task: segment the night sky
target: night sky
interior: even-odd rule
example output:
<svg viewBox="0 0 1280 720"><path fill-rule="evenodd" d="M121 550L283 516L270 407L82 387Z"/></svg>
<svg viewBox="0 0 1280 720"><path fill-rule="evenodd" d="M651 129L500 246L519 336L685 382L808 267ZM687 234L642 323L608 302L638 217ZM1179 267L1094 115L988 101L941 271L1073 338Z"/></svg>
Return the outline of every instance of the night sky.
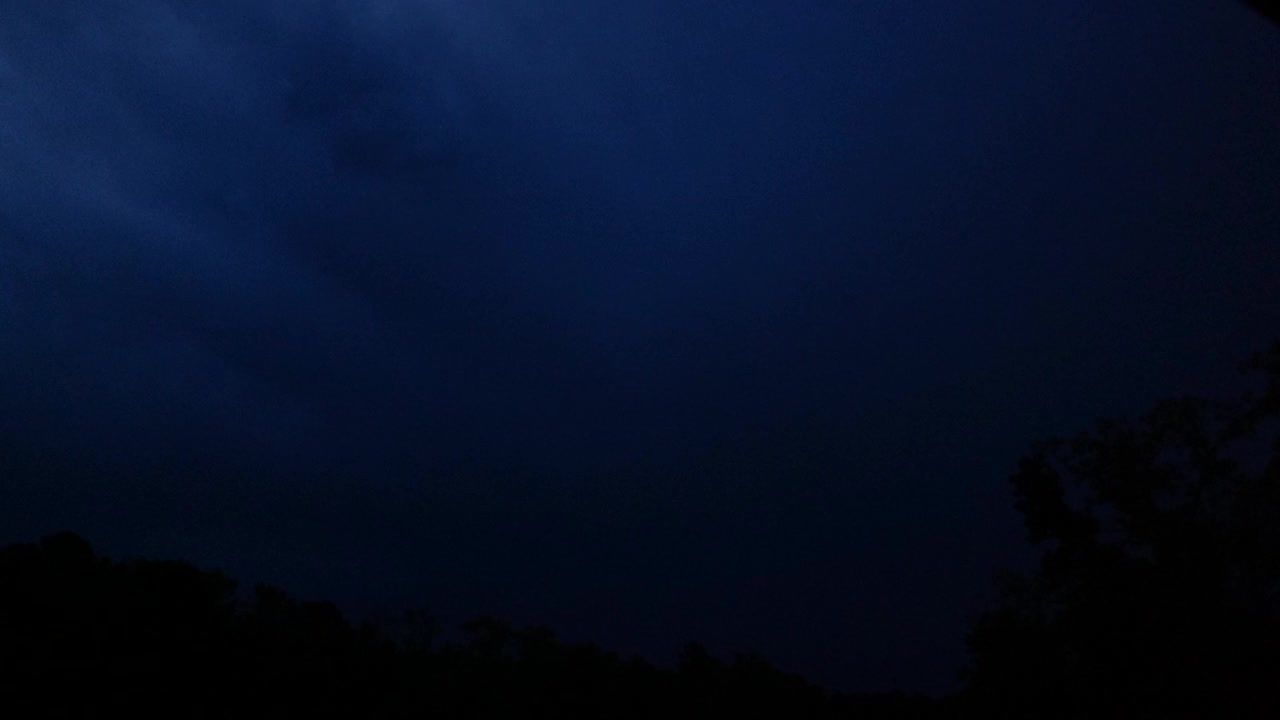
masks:
<svg viewBox="0 0 1280 720"><path fill-rule="evenodd" d="M1235 1L1091 0L932 2L716 2L696 0L227 0L4 0L0 5L0 543L27 541L69 527L113 557L177 557L337 603L356 617L421 605L450 623L486 612L666 663L694 638L718 653L747 649L835 689L942 692L956 685L968 620L989 600L991 573L1030 558L1005 480L1033 439L1085 429L1099 416L1137 413L1161 396L1233 390L1237 364L1280 334L1280 31Z"/></svg>

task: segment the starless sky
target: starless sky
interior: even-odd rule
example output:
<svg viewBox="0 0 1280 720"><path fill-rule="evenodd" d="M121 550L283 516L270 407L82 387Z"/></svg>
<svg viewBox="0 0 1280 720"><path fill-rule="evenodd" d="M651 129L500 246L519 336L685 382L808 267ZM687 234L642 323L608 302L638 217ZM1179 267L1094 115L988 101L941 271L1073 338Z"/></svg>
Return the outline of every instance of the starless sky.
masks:
<svg viewBox="0 0 1280 720"><path fill-rule="evenodd" d="M1280 330L1280 33L1236 2L1097 0L933 2L716 2L696 0L223 0L7 0L0 5L0 543L73 528L110 555L179 557L365 613L425 605L450 622L486 612L666 662L691 638L717 651L750 650L837 689L945 691L955 685L967 622L986 600L993 570L1028 557L1004 481L1031 440L1085 428L1096 416L1134 413L1161 396L1224 389L1237 363Z"/></svg>

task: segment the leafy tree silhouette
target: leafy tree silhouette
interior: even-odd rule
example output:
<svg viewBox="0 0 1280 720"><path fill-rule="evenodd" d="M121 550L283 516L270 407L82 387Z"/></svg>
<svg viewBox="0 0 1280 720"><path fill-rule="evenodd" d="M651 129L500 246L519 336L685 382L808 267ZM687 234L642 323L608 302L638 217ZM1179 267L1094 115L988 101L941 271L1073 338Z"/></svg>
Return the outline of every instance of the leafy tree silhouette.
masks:
<svg viewBox="0 0 1280 720"><path fill-rule="evenodd" d="M1246 4L1269 19L1274 23L1280 26L1280 0L1244 0Z"/></svg>
<svg viewBox="0 0 1280 720"><path fill-rule="evenodd" d="M1044 548L1037 571L1028 575L1006 574L999 579L1001 605L979 617L969 636L972 659L969 699L990 714L1012 717L1280 717L1280 451L1280 342L1245 365L1265 378L1264 391L1225 403L1187 397L1161 402L1137 422L1106 421L1069 441L1051 439L1037 445L1021 462L1011 481L1030 541Z"/></svg>

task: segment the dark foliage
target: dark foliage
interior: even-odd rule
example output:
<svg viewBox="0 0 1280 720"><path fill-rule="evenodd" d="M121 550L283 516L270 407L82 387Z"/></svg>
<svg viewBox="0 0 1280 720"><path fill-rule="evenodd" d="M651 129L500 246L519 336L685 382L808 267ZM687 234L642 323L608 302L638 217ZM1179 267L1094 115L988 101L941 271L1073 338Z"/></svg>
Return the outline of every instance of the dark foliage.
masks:
<svg viewBox="0 0 1280 720"><path fill-rule="evenodd" d="M1227 403L1185 397L1160 403L1137 422L1106 421L1073 439L1046 441L1025 458L1011 479L1030 540L1044 548L1038 570L1029 576L1010 574L1001 579L1002 606L982 616L969 636L974 662L968 696L986 714L1004 717L1081 718L1280 717L1280 343L1247 364L1265 377L1264 391Z"/></svg>
<svg viewBox="0 0 1280 720"><path fill-rule="evenodd" d="M13 716L235 717L639 718L918 718L932 716L932 701L900 696L834 696L749 654L724 663L695 644L686 648L676 669L661 669L639 659L625 659L591 645L561 643L547 627L516 628L487 616L464 625L464 644L439 644L435 623L421 610L410 611L396 634L352 627L332 604L297 601L278 589L258 585L248 600L237 600L232 580L179 562L116 562L97 556L81 537L64 532L34 544L0 548L0 695Z"/></svg>
<svg viewBox="0 0 1280 720"><path fill-rule="evenodd" d="M1276 24L1280 24L1280 0L1245 0L1246 4L1253 8Z"/></svg>
<svg viewBox="0 0 1280 720"><path fill-rule="evenodd" d="M486 616L464 624L462 644L441 643L438 625L424 609L409 610L396 628L352 627L332 603L298 601L279 589L260 584L244 597L226 576L174 561L112 562L71 532L0 550L0 706L14 716L234 717L657 718L1247 718L1280 718L1280 347L1279 343L1246 365L1264 379L1261 391L1227 403L1184 397L1162 402L1135 422L1103 421L1090 433L1042 442L1023 458L1010 481L1031 542L1044 550L1035 572L1002 576L1000 605L980 616L968 636L973 659L966 690L942 701L899 695L833 695L748 653L724 662L693 643L671 670L585 644L563 643L547 627L518 628Z"/></svg>

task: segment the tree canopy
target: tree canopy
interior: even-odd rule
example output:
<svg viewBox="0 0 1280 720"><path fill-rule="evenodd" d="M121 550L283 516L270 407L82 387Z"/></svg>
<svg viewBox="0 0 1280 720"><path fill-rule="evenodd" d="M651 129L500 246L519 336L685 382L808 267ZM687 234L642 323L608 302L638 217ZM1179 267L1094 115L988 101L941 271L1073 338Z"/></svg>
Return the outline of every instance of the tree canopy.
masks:
<svg viewBox="0 0 1280 720"><path fill-rule="evenodd" d="M1246 367L1262 376L1264 389L1236 400L1217 401L1186 397L1161 402L1136 421L1103 420L1093 431L1040 443L1021 461L1010 482L1030 540L1044 550L1033 573L1004 575L1000 580L1002 604L979 618L969 637L974 660L968 693L978 702L1012 716L1061 717L1275 717L1280 708L1275 689L1280 676L1280 422L1280 346L1254 356Z"/></svg>
<svg viewBox="0 0 1280 720"><path fill-rule="evenodd" d="M1265 16L1273 22L1280 25L1280 1L1274 0L1244 0L1248 5Z"/></svg>

